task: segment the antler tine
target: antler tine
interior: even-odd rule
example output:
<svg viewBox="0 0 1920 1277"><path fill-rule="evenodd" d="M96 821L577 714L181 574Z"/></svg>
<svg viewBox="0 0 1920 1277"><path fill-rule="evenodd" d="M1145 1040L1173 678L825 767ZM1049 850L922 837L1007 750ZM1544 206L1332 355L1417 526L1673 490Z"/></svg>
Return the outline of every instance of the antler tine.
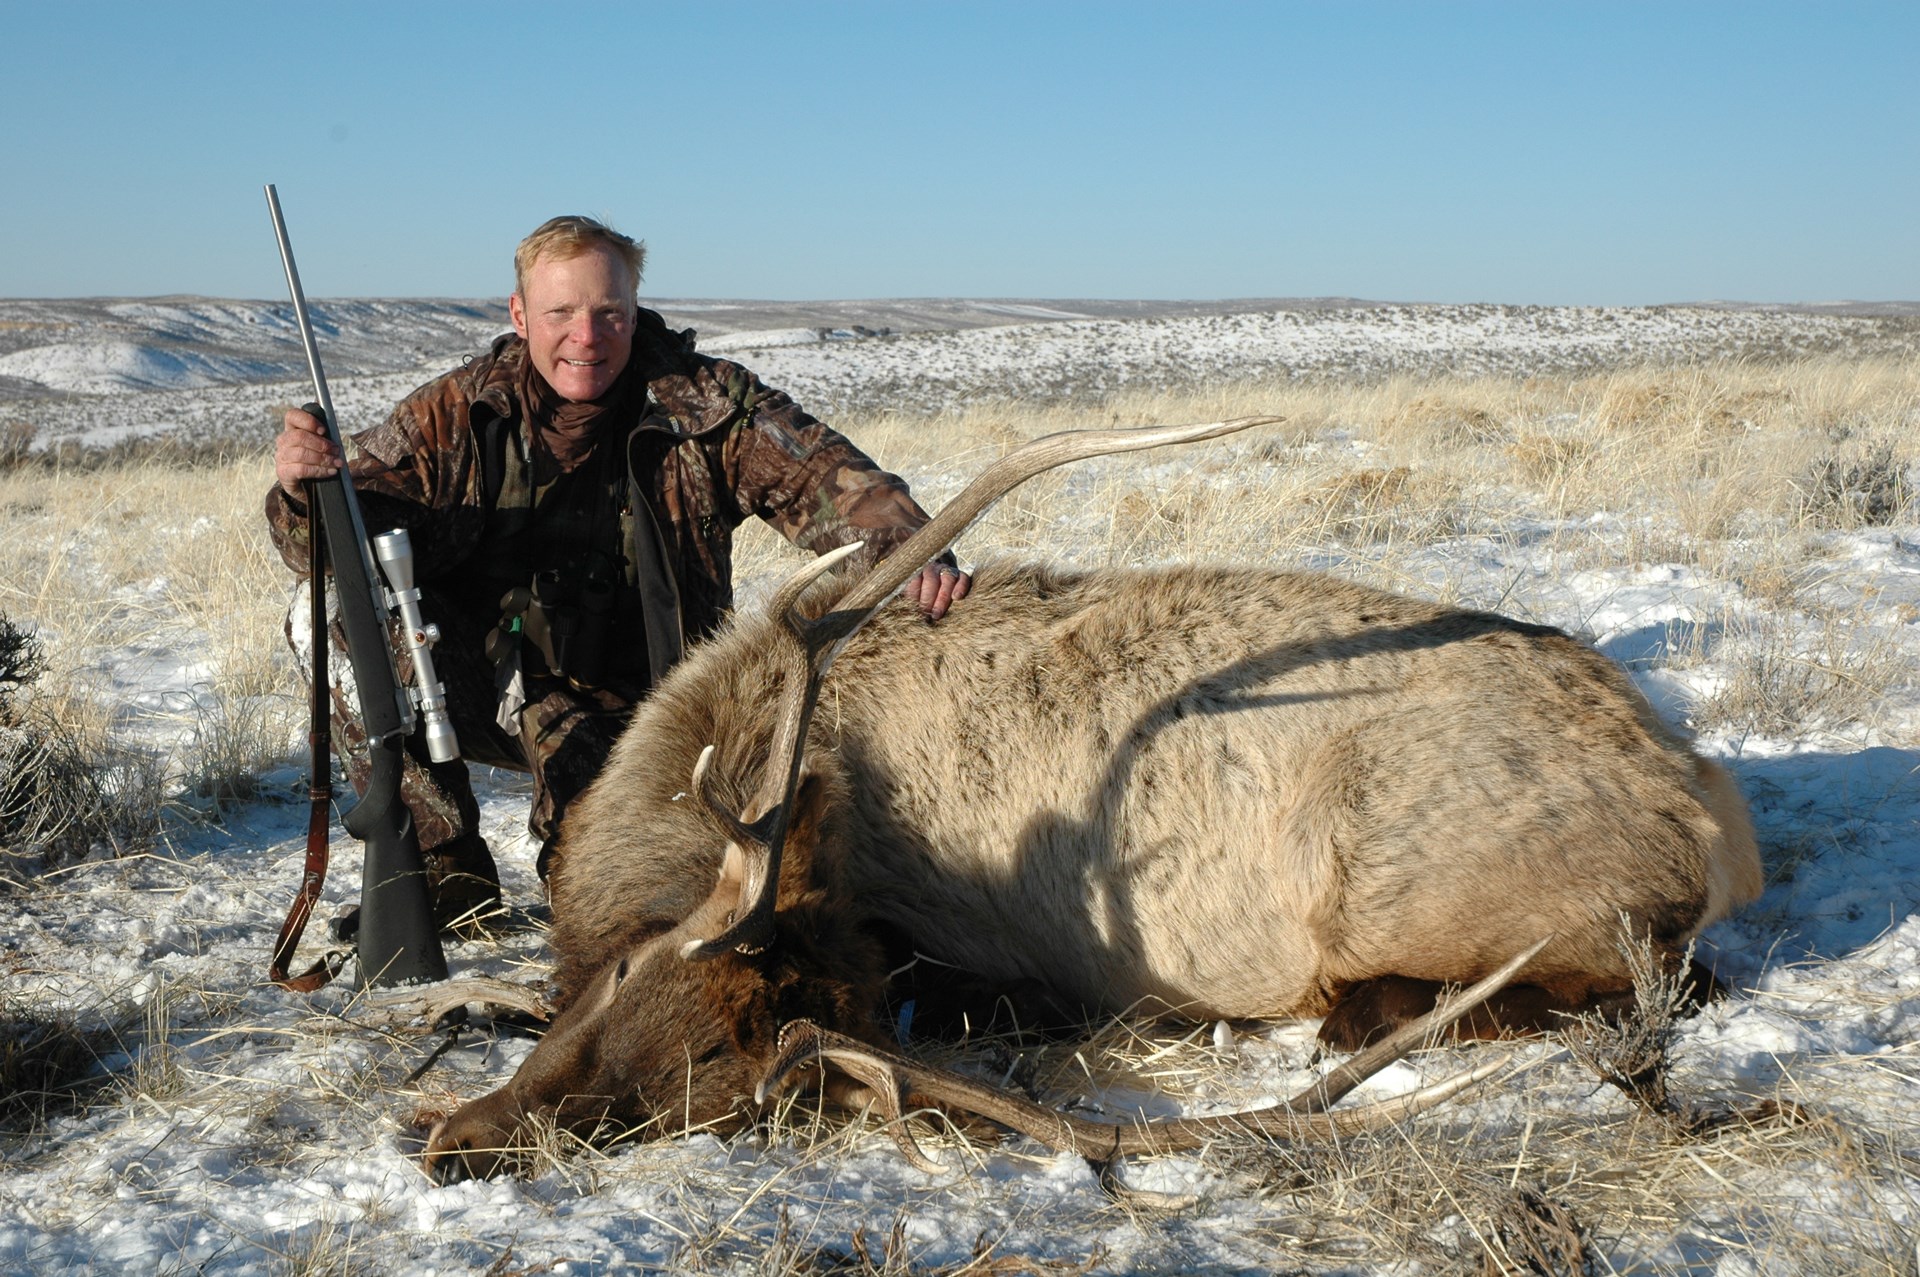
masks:
<svg viewBox="0 0 1920 1277"><path fill-rule="evenodd" d="M919 1064L804 1020L782 1027L777 1049L755 1094L761 1104L798 1069L813 1062L842 1068L882 1096L882 1113L896 1118L908 1094L989 1118L1055 1149L1103 1161L1143 1152L1168 1152L1199 1147L1226 1134L1250 1132L1279 1139L1324 1140L1380 1128L1433 1108L1502 1071L1511 1063L1512 1053L1503 1053L1408 1094L1360 1107L1329 1111L1329 1106L1365 1079L1455 1021L1506 985L1551 940L1548 936L1475 985L1452 998L1301 1093L1264 1108L1196 1118L1108 1123L1057 1112L995 1087L941 1069ZM908 1154L918 1165L927 1158L915 1148Z"/></svg>
<svg viewBox="0 0 1920 1277"><path fill-rule="evenodd" d="M420 1020L429 1030L451 1011L476 1003L519 1011L536 1020L550 1023L555 1010L539 991L530 987L495 978L471 976L430 986L407 986L367 993L366 1003L372 1013L384 1021Z"/></svg>
<svg viewBox="0 0 1920 1277"><path fill-rule="evenodd" d="M705 807L724 827L733 841L745 850L757 847L757 831L737 814L721 802L711 783L711 766L716 753L716 746L710 744L704 747L696 762L691 779L693 792Z"/></svg>
<svg viewBox="0 0 1920 1277"><path fill-rule="evenodd" d="M816 1022L802 1019L784 1024L778 1036L775 1056L755 1090L755 1104L765 1106L770 1095L784 1089L785 1083L795 1070L817 1061L831 1062L868 1089L874 1106L886 1121L897 1145L910 1163L926 1174L941 1174L947 1168L923 1151L905 1123L907 1091L894 1065L901 1062L882 1053L859 1049L847 1050L840 1044L854 1041L822 1029Z"/></svg>
<svg viewBox="0 0 1920 1277"><path fill-rule="evenodd" d="M866 547L866 541L860 540L834 548L805 563L791 574L776 590L767 605L768 611L783 618L789 627L803 633L808 627L793 609L808 586Z"/></svg>
<svg viewBox="0 0 1920 1277"><path fill-rule="evenodd" d="M750 818L726 811L707 783L707 754L696 765L696 782L703 802L721 819L746 856L746 878L734 919L719 935L683 946L683 956L702 961L732 950L759 951L771 935L784 838L803 753L806 731L821 684L838 644L878 608L878 603L843 626L805 620L795 608L806 587L864 547L864 542L855 542L832 550L801 566L778 588L768 606L781 618L779 659L784 663L782 707Z"/></svg>
<svg viewBox="0 0 1920 1277"><path fill-rule="evenodd" d="M1310 1086L1283 1101L1286 1107L1304 1113L1324 1111L1367 1079L1421 1045L1483 1003L1508 984L1529 961L1540 953L1555 937L1551 932L1472 986L1460 990L1436 1005L1431 1011L1356 1054Z"/></svg>
<svg viewBox="0 0 1920 1277"><path fill-rule="evenodd" d="M769 603L796 641L789 649L785 707L756 802L758 813L751 821L723 814L730 826L749 830L747 877L736 919L715 938L688 944L682 952L691 959L709 959L731 950L758 951L770 937L788 812L798 777L806 728L832 653L911 577L946 548L1004 494L1034 475L1076 460L1176 443L1200 441L1283 420L1276 416L1255 416L1208 423L1127 429L1058 432L1026 443L989 466L927 523L841 595L831 611L812 621L802 620L793 607L808 585L865 543L841 547L794 573Z"/></svg>
<svg viewBox="0 0 1920 1277"><path fill-rule="evenodd" d="M915 1167L935 1174L944 1167L921 1151L901 1122L909 1092L961 1110L987 1117L1059 1151L1086 1152L1076 1137L1086 1133L1075 1126L1106 1133L1119 1129L1066 1116L1015 1095L947 1071L918 1064L804 1019L781 1026L776 1053L756 1089L755 1102L762 1105L782 1090L793 1073L807 1064L834 1065L868 1087L881 1113L893 1123L895 1140Z"/></svg>
<svg viewBox="0 0 1920 1277"><path fill-rule="evenodd" d="M860 613L880 603L962 535L998 499L1031 477L1073 461L1184 442L1197 442L1284 420L1278 416L1253 416L1215 422L1167 426L1057 432L1027 442L989 465L917 532L843 595L834 609L838 613Z"/></svg>
<svg viewBox="0 0 1920 1277"><path fill-rule="evenodd" d="M909 1099L925 1104L936 1104L983 1116L1055 1150L1104 1161L1141 1153L1167 1153L1198 1148L1228 1135L1252 1133L1276 1139L1326 1141L1381 1128L1431 1109L1506 1069L1513 1057L1508 1051L1407 1094L1367 1105L1330 1112L1301 1112L1280 1103L1257 1109L1201 1117L1104 1122L1051 1109L997 1087L933 1066L917 1063L804 1020L783 1027L781 1047L756 1092L758 1103L779 1092L795 1070L812 1063L835 1066L873 1089L883 1116L898 1119ZM934 1162L923 1153L908 1153L917 1166Z"/></svg>

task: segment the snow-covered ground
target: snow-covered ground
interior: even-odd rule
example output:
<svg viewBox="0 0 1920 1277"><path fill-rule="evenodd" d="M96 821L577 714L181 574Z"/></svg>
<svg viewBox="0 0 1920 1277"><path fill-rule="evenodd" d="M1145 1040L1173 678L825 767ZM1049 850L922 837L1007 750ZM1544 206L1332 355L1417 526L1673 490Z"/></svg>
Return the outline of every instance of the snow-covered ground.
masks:
<svg viewBox="0 0 1920 1277"><path fill-rule="evenodd" d="M416 1168L420 1118L503 1082L531 1046L525 1039L470 1037L410 1084L434 1039L376 1029L345 987L297 998L263 985L269 941L301 872L304 778L291 766L216 825L178 825L151 855L75 865L48 887L0 897L0 1006L125 1019L129 1053L106 1063L132 1080L28 1141L0 1143L0 1272L139 1273L774 1271L812 1250L819 1272L864 1228L876 1255L898 1220L918 1272L963 1265L982 1238L1000 1254L1091 1271L1268 1272L1314 1233L1287 1189L1255 1183L1244 1164L1199 1156L1144 1161L1127 1172L1136 1187L1199 1192L1200 1206L1162 1219L1121 1209L1082 1161L1016 1142L950 1158L946 1175L921 1175L873 1131L690 1140L576 1157L536 1178L435 1187ZM1678 1229L1590 1219L1614 1271L1800 1272L1844 1241L1898 1274L1920 1261L1920 697L1920 633L1890 617L1920 615L1920 525L1830 534L1826 592L1885 622L1906 671L1864 726L1775 738L1713 733L1700 745L1732 767L1753 809L1774 877L1759 904L1708 932L1702 954L1738 992L1683 1028L1675 1084L1695 1098L1788 1096L1849 1134L1797 1156L1768 1162L1711 1143L1672 1154L1673 1196L1713 1180L1707 1212ZM1076 319L821 340L811 323L739 330L713 342L806 402L933 408L988 391L1024 398L1275 374L1567 370L1638 360L1840 349L1914 354L1911 320L1733 310L1579 311L1500 307L1387 307ZM197 302L116 309L125 331L82 330L0 355L19 393L0 413L43 412L48 436L229 427L299 394L279 332L244 358L226 336L171 359L159 334L268 323L266 306ZM1464 535L1409 552L1403 569L1472 599L1589 635L1678 720L1724 673L1712 644L1672 657L1692 628L1745 606L1738 585L1675 564L1632 563L1623 521L1619 562L1567 571L1540 537ZM1534 1131L1628 1123L1628 1106L1546 1042L1520 1048L1521 1071L1419 1127L1442 1148L1471 1138L1502 1177L1525 1180ZM368 302L329 316L336 331L376 322L421 333L413 353L343 352L332 369L343 413L372 412L493 328L481 311ZM517 924L491 940L449 946L456 972L536 979L544 954L520 777L481 773L482 825L502 864ZM1312 1077L1312 1025L1237 1025L1182 1048L1212 1074L1197 1109L1252 1105ZM119 670L128 700L191 697L204 675L182 633ZM1369 1093L1388 1093L1459 1066L1461 1053L1443 1052L1382 1074ZM1372 1256L1328 1243L1312 1271L1381 1272ZM1063 556L1101 534L1068 501L1056 531ZM1241 442L1219 482L1242 483L1270 458ZM321 916L358 894L352 872L335 872ZM1471 1255L1474 1214L1464 1205L1448 1224ZM950 490L962 474L912 475L920 490ZM358 859L342 836L336 863Z"/></svg>

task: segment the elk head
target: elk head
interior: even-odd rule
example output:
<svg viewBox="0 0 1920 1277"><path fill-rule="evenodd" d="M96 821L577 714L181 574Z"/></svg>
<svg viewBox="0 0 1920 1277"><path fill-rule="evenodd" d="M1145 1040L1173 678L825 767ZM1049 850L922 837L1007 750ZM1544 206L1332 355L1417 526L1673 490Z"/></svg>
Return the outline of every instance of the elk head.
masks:
<svg viewBox="0 0 1920 1277"><path fill-rule="evenodd" d="M687 918L644 939L577 993L506 1086L462 1107L434 1128L423 1160L429 1175L443 1183L490 1176L523 1160L548 1129L598 1143L626 1137L655 1138L698 1130L727 1134L750 1121L757 1110L755 1089L776 1058L778 1026L797 1019L827 1024L859 1040L875 1037L868 1021L883 1000L887 969L881 949L829 887L817 880L813 852L839 793L829 776L802 774L791 809L769 943L751 954L729 949L710 961L690 962L682 953L721 934L742 909L748 859L737 844L728 845L714 890Z"/></svg>

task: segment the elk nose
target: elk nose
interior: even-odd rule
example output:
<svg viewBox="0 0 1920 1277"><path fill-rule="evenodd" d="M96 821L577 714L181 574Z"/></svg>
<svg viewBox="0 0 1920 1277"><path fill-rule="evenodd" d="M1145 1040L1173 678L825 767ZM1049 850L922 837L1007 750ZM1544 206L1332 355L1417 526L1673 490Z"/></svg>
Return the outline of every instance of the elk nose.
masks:
<svg viewBox="0 0 1920 1277"><path fill-rule="evenodd" d="M467 1137L447 1134L447 1122L444 1118L432 1130L422 1159L424 1172L438 1185L447 1186L473 1179L489 1178L499 1166L498 1149L475 1148Z"/></svg>
<svg viewBox="0 0 1920 1277"><path fill-rule="evenodd" d="M499 1158L493 1150L476 1150L455 1143L441 1149L429 1151L425 1158L425 1171L437 1185L449 1186L473 1179L488 1179L499 1167Z"/></svg>
<svg viewBox="0 0 1920 1277"><path fill-rule="evenodd" d="M471 1178L464 1157L456 1152L428 1153L425 1169L430 1179L440 1186L448 1186L459 1183Z"/></svg>

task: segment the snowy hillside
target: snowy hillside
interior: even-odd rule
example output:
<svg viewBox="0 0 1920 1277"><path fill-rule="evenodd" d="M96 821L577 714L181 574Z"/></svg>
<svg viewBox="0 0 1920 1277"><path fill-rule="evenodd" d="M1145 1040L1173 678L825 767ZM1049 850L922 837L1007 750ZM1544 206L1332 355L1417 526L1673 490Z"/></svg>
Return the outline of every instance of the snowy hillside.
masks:
<svg viewBox="0 0 1920 1277"><path fill-rule="evenodd" d="M1668 358L1771 358L1828 351L1907 354L1920 350L1920 319L1897 308L1866 314L1787 309L1686 307L1613 309L1347 303L977 302L724 303L668 300L655 302L671 325L698 330L701 350L740 361L820 415L940 412L984 400L1069 401L1138 388L1187 389L1230 381L1441 374L1516 375L1596 370ZM268 438L277 406L312 398L289 304L156 298L124 302L0 301L0 422L26 421L42 445L69 439L100 446L131 435L172 434L195 439ZM316 301L312 312L334 402L349 426L370 424L409 389L455 365L509 327L503 303L418 300Z"/></svg>

